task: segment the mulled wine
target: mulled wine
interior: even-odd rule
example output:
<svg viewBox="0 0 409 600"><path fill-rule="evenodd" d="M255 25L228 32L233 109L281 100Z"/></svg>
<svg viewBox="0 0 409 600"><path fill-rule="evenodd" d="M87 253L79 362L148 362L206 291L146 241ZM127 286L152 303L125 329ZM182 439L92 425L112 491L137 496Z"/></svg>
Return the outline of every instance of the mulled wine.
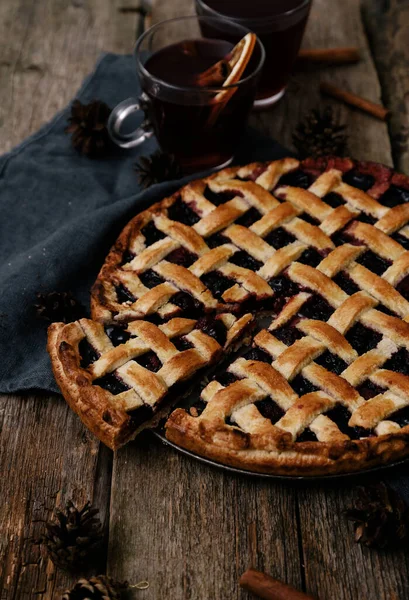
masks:
<svg viewBox="0 0 409 600"><path fill-rule="evenodd" d="M172 19L158 23L142 34L135 46L136 67L142 90L138 89L138 98L131 97L119 103L111 112L107 125L110 137L118 145L124 148L139 146L154 134L164 152L174 155L185 173L225 166L232 160L255 97L257 82L264 62L265 52L260 40L245 27L222 18L190 16ZM213 36L209 39L203 36L204 27L212 28ZM139 124L134 130L135 116L139 113Z"/></svg>
<svg viewBox="0 0 409 600"><path fill-rule="evenodd" d="M214 89L204 88L197 83L198 76L227 55L233 49L233 42L220 39L199 39L183 40L160 49L151 55L145 63L144 68L150 76L142 77L142 87L149 100L147 111L158 141L163 151L174 154L185 172L227 164L231 159L254 100L256 88L256 79L252 78L236 86L235 92L225 105L223 94ZM163 82L163 86L156 86L156 80Z"/></svg>
<svg viewBox="0 0 409 600"><path fill-rule="evenodd" d="M266 54L265 62L259 83L256 106L261 106L271 104L279 99L283 94L299 50L310 10L311 0L196 0L197 15L221 15L249 28L256 33L264 46ZM214 37L215 33L207 24L203 29L204 36Z"/></svg>

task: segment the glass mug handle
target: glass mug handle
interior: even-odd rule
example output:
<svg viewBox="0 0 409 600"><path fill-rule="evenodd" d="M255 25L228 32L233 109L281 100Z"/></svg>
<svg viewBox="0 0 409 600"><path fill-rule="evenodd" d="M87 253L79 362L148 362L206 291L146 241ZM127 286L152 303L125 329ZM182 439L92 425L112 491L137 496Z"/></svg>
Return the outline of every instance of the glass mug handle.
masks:
<svg viewBox="0 0 409 600"><path fill-rule="evenodd" d="M153 136L153 131L149 122L145 120L137 129L125 134L121 132L121 128L125 121L130 115L142 110L140 104L136 98L129 98L120 103L112 110L107 123L108 132L114 143L123 148L130 148L135 147L141 144L146 140Z"/></svg>

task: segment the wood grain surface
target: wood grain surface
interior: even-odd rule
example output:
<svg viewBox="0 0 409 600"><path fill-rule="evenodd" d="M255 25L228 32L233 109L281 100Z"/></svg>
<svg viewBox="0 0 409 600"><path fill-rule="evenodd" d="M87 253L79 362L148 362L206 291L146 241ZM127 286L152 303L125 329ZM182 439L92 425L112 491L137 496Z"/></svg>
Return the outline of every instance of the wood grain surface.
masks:
<svg viewBox="0 0 409 600"><path fill-rule="evenodd" d="M384 101L392 111L390 122L390 133L395 164L396 168L406 173L409 173L409 73L408 69L409 59L409 2L405 1L393 0L386 2L378 0L363 0L363 14L382 86L382 97Z"/></svg>
<svg viewBox="0 0 409 600"><path fill-rule="evenodd" d="M351 527L341 513L354 497L351 482L322 486L299 486L237 476L201 464L167 448L148 433L113 456L90 436L60 398L29 395L0 397L0 497L3 501L0 516L0 600L58 598L61 590L74 580L54 568L34 542L55 506L60 506L70 497L80 504L89 499L99 505L109 538L106 566L110 574L133 583L148 578L150 589L132 593L132 599L213 600L250 600L250 596L239 588L238 578L251 565L314 595L320 600L405 600L409 599L408 553L377 553L354 544ZM102 50L129 52L141 27L140 0L0 0L0 152L8 150L54 115L74 94ZM290 148L293 127L310 108L329 104L318 93L319 81L327 79L379 103L383 99L393 109L394 85L384 70L381 89L356 0L315 0L305 39L305 47L359 45L365 60L355 66L316 68L294 74L283 101L266 112L253 115L252 124ZM335 103L342 120L349 125L351 156L393 164L387 125ZM398 15L387 35L397 39L409 26L405 11L409 0L371 1L378 11L390 5ZM152 20L193 12L191 0L156 0ZM405 126L406 113L399 114L391 125L392 133ZM406 166L405 152L399 154L393 146L398 165ZM383 53L373 50L379 72Z"/></svg>

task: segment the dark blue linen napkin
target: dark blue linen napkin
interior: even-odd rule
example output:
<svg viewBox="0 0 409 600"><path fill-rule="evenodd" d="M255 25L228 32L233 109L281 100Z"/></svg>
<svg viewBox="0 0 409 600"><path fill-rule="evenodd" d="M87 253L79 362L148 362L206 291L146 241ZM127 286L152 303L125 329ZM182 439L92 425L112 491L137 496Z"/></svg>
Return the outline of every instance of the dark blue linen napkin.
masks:
<svg viewBox="0 0 409 600"><path fill-rule="evenodd" d="M85 306L89 306L89 291L110 247L127 221L139 211L173 192L189 178L153 186L147 190L141 190L133 166L138 156L151 154L158 146L152 138L136 149L124 151L119 149L111 157L101 160L93 160L79 154L72 148L69 136L63 132L70 112L68 107L37 133L0 159L0 374L0 392L13 392L30 389L57 391L46 350L46 323L36 318L34 306L37 292L64 291L70 290ZM105 54L99 61L94 72L84 83L77 96L84 103L97 98L112 106L130 96L138 96L140 90L132 55ZM280 158L290 153L274 141L253 131L245 133L236 157L236 163Z"/></svg>

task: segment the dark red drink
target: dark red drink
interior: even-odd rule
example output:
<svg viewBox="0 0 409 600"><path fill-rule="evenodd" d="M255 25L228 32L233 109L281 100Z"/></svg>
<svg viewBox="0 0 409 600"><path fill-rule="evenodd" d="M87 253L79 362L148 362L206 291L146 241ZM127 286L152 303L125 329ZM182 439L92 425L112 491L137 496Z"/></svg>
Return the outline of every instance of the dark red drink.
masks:
<svg viewBox="0 0 409 600"><path fill-rule="evenodd" d="M264 46L266 53L266 58L257 93L257 105L270 104L279 99L284 92L286 85L299 50L309 13L311 0L196 0L197 14L206 16L223 15L242 25L247 27L257 34ZM213 32L207 30L206 35L213 38Z"/></svg>
<svg viewBox="0 0 409 600"><path fill-rule="evenodd" d="M149 106L148 110L155 134L162 149L166 152L174 154L185 172L221 165L230 162L242 131L242 125L246 120L254 101L257 79L252 77L237 86L234 93L224 107L214 116L219 91L197 85L197 77L216 62L227 55L233 47L233 43L218 39L196 39L182 41L162 48L150 56L144 64L144 68L149 75L141 74L142 87L149 99ZM223 101L223 93L219 101Z"/></svg>

